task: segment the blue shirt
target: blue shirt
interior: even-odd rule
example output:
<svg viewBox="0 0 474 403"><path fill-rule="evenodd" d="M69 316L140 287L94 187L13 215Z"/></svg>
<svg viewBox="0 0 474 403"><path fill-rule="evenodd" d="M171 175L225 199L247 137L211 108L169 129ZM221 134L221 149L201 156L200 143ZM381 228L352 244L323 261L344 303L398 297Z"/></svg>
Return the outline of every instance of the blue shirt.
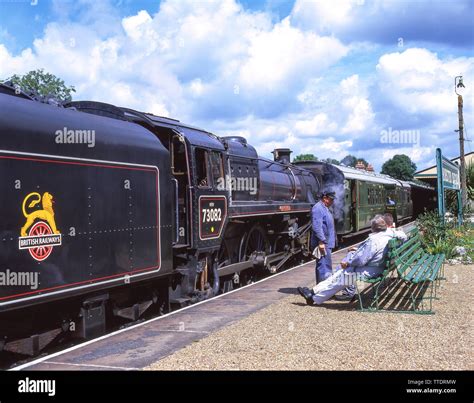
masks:
<svg viewBox="0 0 474 403"><path fill-rule="evenodd" d="M314 205L312 209L312 219L313 239L313 243L314 247L321 242L322 242L330 249L334 248L336 243L336 237L335 230L334 219L328 208L324 204L322 201L320 201Z"/></svg>

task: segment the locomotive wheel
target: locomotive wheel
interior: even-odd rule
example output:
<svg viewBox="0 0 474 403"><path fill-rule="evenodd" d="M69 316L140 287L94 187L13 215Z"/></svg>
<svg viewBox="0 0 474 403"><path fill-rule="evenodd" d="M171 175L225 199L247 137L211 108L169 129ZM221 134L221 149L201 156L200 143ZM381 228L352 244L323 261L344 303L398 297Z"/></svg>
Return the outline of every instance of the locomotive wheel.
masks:
<svg viewBox="0 0 474 403"><path fill-rule="evenodd" d="M287 237L279 236L275 239L275 240L273 244L273 250L272 248L273 253L281 252L286 251L290 249L290 241Z"/></svg>
<svg viewBox="0 0 474 403"><path fill-rule="evenodd" d="M232 263L232 259L230 255L229 249L226 241L224 240L218 253L218 268L226 266ZM231 291L234 287L233 276L226 276L221 278L220 287L220 293L225 293Z"/></svg>
<svg viewBox="0 0 474 403"><path fill-rule="evenodd" d="M224 267L225 266L231 264L231 260L229 250L227 244L228 243L224 240L221 245L221 247L218 253L218 268Z"/></svg>
<svg viewBox="0 0 474 403"><path fill-rule="evenodd" d="M258 224L253 226L249 232L243 237L240 244L239 257L239 262L247 261L253 252L265 252L265 254L271 254L271 247L270 242L263 228ZM258 280L258 269L252 268L242 272L240 276L240 286L251 284Z"/></svg>
<svg viewBox="0 0 474 403"><path fill-rule="evenodd" d="M240 261L247 261L250 257L253 252L265 252L265 254L271 254L271 247L269 239L264 230L259 224L253 226L246 236L242 239L239 256L240 256Z"/></svg>

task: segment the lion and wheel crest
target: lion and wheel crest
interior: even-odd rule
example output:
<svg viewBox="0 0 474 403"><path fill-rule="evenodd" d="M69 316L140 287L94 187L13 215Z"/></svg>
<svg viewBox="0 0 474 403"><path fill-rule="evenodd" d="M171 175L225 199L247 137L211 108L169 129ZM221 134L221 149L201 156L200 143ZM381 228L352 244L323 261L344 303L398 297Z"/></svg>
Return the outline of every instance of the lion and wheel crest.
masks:
<svg viewBox="0 0 474 403"><path fill-rule="evenodd" d="M54 246L61 245L61 234L56 225L53 206L54 202L53 196L48 192L44 192L42 196L37 192L32 192L25 197L22 204L22 211L26 221L20 231L19 245L19 249L28 249L32 257L38 261L43 261L50 255ZM36 208L41 202L41 209Z"/></svg>

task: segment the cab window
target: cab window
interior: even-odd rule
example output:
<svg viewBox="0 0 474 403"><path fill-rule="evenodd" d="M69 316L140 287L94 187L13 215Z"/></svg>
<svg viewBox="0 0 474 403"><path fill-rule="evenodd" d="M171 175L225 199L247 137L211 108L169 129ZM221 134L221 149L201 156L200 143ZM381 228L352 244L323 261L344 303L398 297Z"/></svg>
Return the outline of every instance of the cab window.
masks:
<svg viewBox="0 0 474 403"><path fill-rule="evenodd" d="M209 154L207 150L197 148L195 149L196 171L196 183L198 187L210 187L211 183L210 179L209 164Z"/></svg>
<svg viewBox="0 0 474 403"><path fill-rule="evenodd" d="M210 153L210 163L214 188L218 188L218 186L221 186L224 180L223 163L222 156L220 152L212 151Z"/></svg>

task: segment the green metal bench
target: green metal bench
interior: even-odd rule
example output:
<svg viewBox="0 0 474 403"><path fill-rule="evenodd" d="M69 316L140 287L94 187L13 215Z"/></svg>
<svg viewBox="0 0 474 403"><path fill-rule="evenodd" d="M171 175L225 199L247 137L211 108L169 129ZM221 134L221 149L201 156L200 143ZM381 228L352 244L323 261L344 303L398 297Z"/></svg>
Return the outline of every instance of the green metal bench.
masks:
<svg viewBox="0 0 474 403"><path fill-rule="evenodd" d="M434 313L432 310L432 303L433 299L437 299L437 292L444 269L445 254L429 254L423 251L421 241L421 237L417 229L412 231L410 239L404 244L393 250L391 257L396 267L399 277L408 287L407 298L411 300L412 309L408 312L423 314L429 314ZM424 309L424 302L429 300L429 309ZM430 290L430 296L425 296L428 287Z"/></svg>
<svg viewBox="0 0 474 403"><path fill-rule="evenodd" d="M423 251L420 234L416 228L409 233L409 239L403 243L399 240L395 239L389 241L386 259L386 267L383 273L378 277L370 279L365 279L364 282L372 284L374 294L371 302L368 307L364 308L361 294L358 289L360 308L363 311L376 312L380 311L381 293L388 280L392 280L393 286L392 290L398 289L402 284L406 285L406 295L402 299L411 301L411 309L391 310L391 312L426 314L432 314L432 300L437 298L437 292L444 268L444 254L431 255ZM425 310L425 301L429 301L429 308ZM430 290L430 295L425 297L428 287ZM393 275L396 271L398 278L394 279Z"/></svg>

